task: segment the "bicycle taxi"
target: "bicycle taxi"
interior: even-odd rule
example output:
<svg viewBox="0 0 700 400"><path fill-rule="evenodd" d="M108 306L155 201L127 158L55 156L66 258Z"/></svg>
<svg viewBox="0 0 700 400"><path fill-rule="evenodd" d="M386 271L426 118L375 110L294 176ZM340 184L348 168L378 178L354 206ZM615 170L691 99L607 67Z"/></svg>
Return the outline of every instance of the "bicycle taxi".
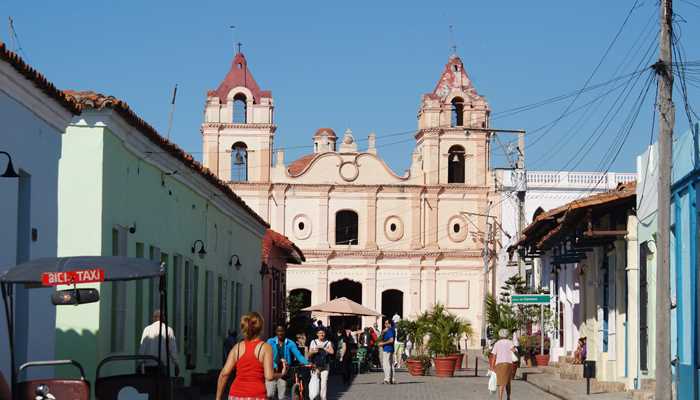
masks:
<svg viewBox="0 0 700 400"><path fill-rule="evenodd" d="M167 327L167 301L165 271L160 263L139 258L117 257L81 256L82 257L41 258L17 265L0 274L0 284L7 323L11 368L11 388L12 400L47 400L54 399L90 400L91 385L80 363L74 359L29 361L17 367L14 344L14 299L13 292L16 285L24 285L29 288L69 285L74 287L54 291L50 300L57 307L78 306L99 301L99 290L92 288L78 288L77 284L153 279L158 280L162 321ZM95 396L97 400L117 400L122 388L132 388L150 400L171 399L173 383L170 372L170 354L169 341L165 340L165 357L158 357L142 355L115 355L106 357L100 361L96 369L94 382ZM138 373L109 376L101 376L100 371L106 363L143 361L156 362L162 374L146 375ZM47 379L18 380L20 373L30 368L58 366L71 365L80 372L80 378L62 378L57 376ZM161 329L159 340L168 333ZM161 362L166 359L166 366Z"/></svg>

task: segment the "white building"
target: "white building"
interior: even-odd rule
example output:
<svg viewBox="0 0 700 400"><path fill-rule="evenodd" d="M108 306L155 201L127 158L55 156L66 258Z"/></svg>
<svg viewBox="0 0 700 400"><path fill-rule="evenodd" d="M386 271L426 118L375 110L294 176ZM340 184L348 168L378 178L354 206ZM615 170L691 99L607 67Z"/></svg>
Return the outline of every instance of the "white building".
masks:
<svg viewBox="0 0 700 400"><path fill-rule="evenodd" d="M0 267L0 273L18 263L41 257L56 256L58 206L57 202L58 164L61 151L61 136L73 115L78 113L77 107L38 72L27 65L23 60L0 43L0 151L10 155L0 154L0 176L7 171L9 156L19 177L0 177ZM17 365L29 360L52 359L54 354L54 341L45 339L46 332L55 330L55 310L49 300L52 289L36 289L28 290L16 286L15 298L16 332L15 330ZM10 364L4 311L0 317L0 370L9 380Z"/></svg>
<svg viewBox="0 0 700 400"><path fill-rule="evenodd" d="M217 89L208 93L202 127L204 165L221 178L229 181L237 193L277 231L289 236L305 252L307 263L288 268L287 289L305 296L307 303L318 304L336 297L347 297L390 316L396 313L404 317L416 315L438 302L471 322L478 333L481 327L484 283L482 251L486 223L483 217L494 194L493 174L489 167L490 135L483 130L489 126L490 108L485 98L477 92L459 57L452 55L439 75L434 88L416 101L419 108L414 150L409 171L398 174L390 169L378 154L374 133L368 134L367 148L361 149L349 128L341 137L328 127L309 133L309 154L287 164L281 151L272 160L276 130L272 92L261 89L253 78L243 53L235 56L230 70ZM375 322L368 317L363 324Z"/></svg>
<svg viewBox="0 0 700 400"><path fill-rule="evenodd" d="M527 171L527 188L524 207L525 227L533 221L533 215L539 210L547 211L582 198L614 189L619 184L633 181L637 178L635 173L619 173L552 171ZM533 288L544 287L556 296L552 302L552 308L556 313L557 325L571 327L571 329L557 329L552 340L551 354L552 360L575 348L579 333L576 327L580 325L580 321L574 321L574 309L579 305L580 297L577 273L571 269L566 269L555 274L550 274L551 266L545 265L534 269L532 263L524 263L524 270L527 283ZM506 250L518 241L518 205L515 187L514 173L510 170L496 170L496 180L501 194L498 200L502 229L498 230L501 244L496 266L493 292L498 293L508 278L518 273L517 253L511 261ZM563 332L563 337L559 337L559 332ZM545 257L542 262L546 263ZM535 265L540 263L539 259Z"/></svg>

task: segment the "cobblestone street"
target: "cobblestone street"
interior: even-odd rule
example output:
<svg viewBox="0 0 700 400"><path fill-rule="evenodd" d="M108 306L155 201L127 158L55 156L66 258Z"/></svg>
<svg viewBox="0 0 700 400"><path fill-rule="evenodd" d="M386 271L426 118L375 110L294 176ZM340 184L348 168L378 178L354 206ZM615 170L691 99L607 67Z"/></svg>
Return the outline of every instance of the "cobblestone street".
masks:
<svg viewBox="0 0 700 400"><path fill-rule="evenodd" d="M384 385L380 383L383 377L382 373L368 373L366 374L358 375L349 387L344 387L337 376L333 377L329 389L329 399L356 400L390 399L395 400L431 400L464 399L497 399L497 395L492 395L487 391L487 377L475 377L457 376L453 378L419 377L413 377L406 373L397 373L398 385ZM543 392L526 382L514 380L512 400L555 400L556 398Z"/></svg>

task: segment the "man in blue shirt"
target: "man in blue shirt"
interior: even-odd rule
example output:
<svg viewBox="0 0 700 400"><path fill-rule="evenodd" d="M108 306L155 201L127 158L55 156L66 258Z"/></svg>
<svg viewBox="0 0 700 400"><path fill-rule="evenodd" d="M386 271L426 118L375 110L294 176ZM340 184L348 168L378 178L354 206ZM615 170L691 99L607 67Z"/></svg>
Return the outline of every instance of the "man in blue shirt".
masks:
<svg viewBox="0 0 700 400"><path fill-rule="evenodd" d="M384 328L381 334L381 340L376 344L382 347L382 366L384 373L384 384L395 384L394 373L394 348L396 333L391 321L388 319L384 321Z"/></svg>
<svg viewBox="0 0 700 400"><path fill-rule="evenodd" d="M273 353L273 368L277 371L281 371L283 362L290 366L292 355L301 365L310 365L309 361L300 353L295 343L286 337L286 328L282 325L277 325L275 329L276 336L267 340L267 343L272 347ZM276 393L277 399L282 400L286 398L286 387L287 385L286 376L276 380L266 382L267 394L267 398L274 399Z"/></svg>

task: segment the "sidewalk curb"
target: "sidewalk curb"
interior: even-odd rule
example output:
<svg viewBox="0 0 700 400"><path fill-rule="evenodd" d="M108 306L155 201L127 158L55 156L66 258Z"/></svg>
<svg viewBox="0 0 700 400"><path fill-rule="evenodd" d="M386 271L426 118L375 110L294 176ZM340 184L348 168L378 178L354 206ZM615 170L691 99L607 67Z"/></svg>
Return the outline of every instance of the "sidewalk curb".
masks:
<svg viewBox="0 0 700 400"><path fill-rule="evenodd" d="M522 380L547 393L563 400L584 400L607 399L626 399L631 398L624 394L610 393L593 393L589 395L574 392L561 382L553 381L555 382L550 381L547 377L551 377L551 375L538 371L526 372L522 372Z"/></svg>

